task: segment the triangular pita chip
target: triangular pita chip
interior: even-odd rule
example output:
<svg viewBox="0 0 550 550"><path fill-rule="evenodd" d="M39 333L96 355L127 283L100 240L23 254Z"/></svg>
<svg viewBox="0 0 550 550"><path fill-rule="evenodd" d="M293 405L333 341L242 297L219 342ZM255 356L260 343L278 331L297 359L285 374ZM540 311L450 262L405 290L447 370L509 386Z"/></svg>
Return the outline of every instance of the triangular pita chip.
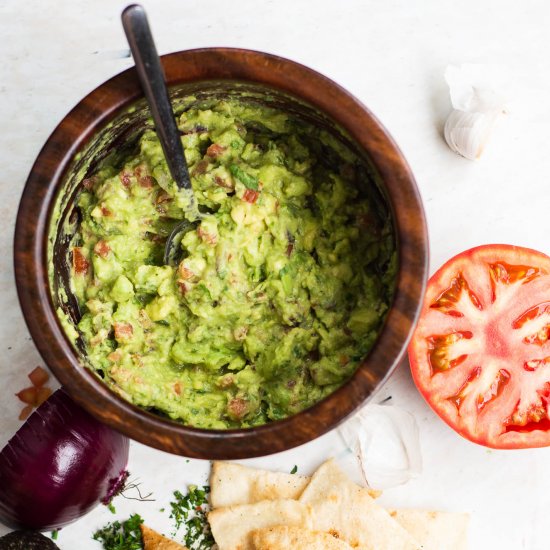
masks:
<svg viewBox="0 0 550 550"><path fill-rule="evenodd" d="M187 548L167 538L141 523L140 527L144 546L144 550L187 550Z"/></svg>
<svg viewBox="0 0 550 550"><path fill-rule="evenodd" d="M459 513L428 511L409 509L389 510L390 515L416 539L421 543L424 550L467 550L468 544L467 536L469 519L469 515L465 513Z"/></svg>
<svg viewBox="0 0 550 550"><path fill-rule="evenodd" d="M309 481L308 477L285 473L262 470L247 467L237 464L217 461L213 463L210 478L210 503L213 508L243 504L250 504L264 500L297 499L303 491Z"/></svg>
<svg viewBox="0 0 550 550"><path fill-rule="evenodd" d="M254 550L354 550L347 543L336 538L330 534L317 531L313 531L299 527L279 526L261 529L252 532L250 541Z"/></svg>
<svg viewBox="0 0 550 550"><path fill-rule="evenodd" d="M300 502L311 506L312 524L316 530L332 533L358 550L420 550L421 546L403 527L392 518L386 510L377 505L367 490L353 483L340 469L333 460L328 460L316 471L300 498Z"/></svg>
<svg viewBox="0 0 550 550"><path fill-rule="evenodd" d="M230 506L237 504L251 504L264 500L270 500L298 498L312 478L251 468L227 462L214 462L211 477L211 503L213 507ZM467 546L467 533L469 518L468 514L405 509L389 511L391 516L426 550L465 550ZM378 496L375 491L368 489L369 495L375 498Z"/></svg>
<svg viewBox="0 0 550 550"><path fill-rule="evenodd" d="M250 538L251 532L259 529L278 525L299 526L309 529L309 510L307 506L295 500L277 500L271 501L267 500L252 504L218 508L207 514L213 536L220 550L254 550Z"/></svg>

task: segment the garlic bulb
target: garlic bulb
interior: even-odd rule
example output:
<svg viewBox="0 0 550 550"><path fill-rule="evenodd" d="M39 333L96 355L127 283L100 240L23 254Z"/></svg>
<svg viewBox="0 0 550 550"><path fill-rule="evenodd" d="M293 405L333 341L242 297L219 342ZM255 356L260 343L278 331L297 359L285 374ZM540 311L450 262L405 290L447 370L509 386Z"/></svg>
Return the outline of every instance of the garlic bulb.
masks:
<svg viewBox="0 0 550 550"><path fill-rule="evenodd" d="M420 449L418 426L413 415L398 407L390 405L378 405L372 404L365 407L355 416L346 422L340 429L340 433L346 445L357 457L365 480L370 487L377 489L386 489L400 485L419 475L422 470L422 460Z"/></svg>
<svg viewBox="0 0 550 550"><path fill-rule="evenodd" d="M452 104L454 109L447 119L444 129L444 137L451 149L468 159L475 160L480 157L490 137L492 131L500 115L506 112L506 100L502 94L496 90L499 86L503 86L502 71L488 68L482 65L463 65L459 67L448 66L445 74L445 78L449 86Z"/></svg>

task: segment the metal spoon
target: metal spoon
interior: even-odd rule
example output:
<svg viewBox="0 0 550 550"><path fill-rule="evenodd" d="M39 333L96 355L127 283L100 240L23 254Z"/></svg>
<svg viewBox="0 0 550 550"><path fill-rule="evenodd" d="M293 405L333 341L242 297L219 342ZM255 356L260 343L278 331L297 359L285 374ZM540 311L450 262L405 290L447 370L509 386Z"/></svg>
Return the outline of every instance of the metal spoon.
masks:
<svg viewBox="0 0 550 550"><path fill-rule="evenodd" d="M161 145L171 174L179 189L187 191L189 204L185 214L185 218L174 227L166 242L164 256L164 263L168 265L178 265L182 250L180 245L183 235L195 227L195 222L201 218L191 186L190 178L179 131L176 124L165 81L164 74L144 9L141 5L133 4L124 9L121 16L123 26L134 60L139 79L149 105Z"/></svg>

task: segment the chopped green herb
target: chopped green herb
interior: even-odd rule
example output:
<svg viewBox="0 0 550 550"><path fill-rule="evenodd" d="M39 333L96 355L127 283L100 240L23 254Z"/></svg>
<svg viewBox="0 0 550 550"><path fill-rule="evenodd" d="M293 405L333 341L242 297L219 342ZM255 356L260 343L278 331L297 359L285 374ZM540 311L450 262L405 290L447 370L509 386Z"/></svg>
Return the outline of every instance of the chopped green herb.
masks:
<svg viewBox="0 0 550 550"><path fill-rule="evenodd" d="M185 496L179 491L173 492L175 500L170 503L171 511L170 518L174 519L175 529L172 535L175 536L178 530L183 527L184 531L183 536L183 540L186 546L191 550L210 550L214 544L214 541L207 518L207 514L209 509L207 496L210 491L210 486L199 487L192 485L188 487L188 491Z"/></svg>
<svg viewBox="0 0 550 550"><path fill-rule="evenodd" d="M104 527L93 534L93 539L102 543L104 550L143 550L143 545L142 538L140 529L140 525L143 523L143 519L137 514L132 514L129 519L123 522L116 521L108 524Z"/></svg>
<svg viewBox="0 0 550 550"><path fill-rule="evenodd" d="M254 176L249 174L242 170L238 165L232 164L230 167L230 171L233 176L239 180L249 189L258 190L259 180Z"/></svg>
<svg viewBox="0 0 550 550"><path fill-rule="evenodd" d="M297 465L294 465L294 466L290 472L290 474L296 474L298 470L298 469Z"/></svg>
<svg viewBox="0 0 550 550"><path fill-rule="evenodd" d="M56 529L51 532L51 536L52 540L56 540L58 539L58 535L59 531Z"/></svg>
<svg viewBox="0 0 550 550"><path fill-rule="evenodd" d="M109 511L113 514L116 514L116 509L111 500L106 506Z"/></svg>

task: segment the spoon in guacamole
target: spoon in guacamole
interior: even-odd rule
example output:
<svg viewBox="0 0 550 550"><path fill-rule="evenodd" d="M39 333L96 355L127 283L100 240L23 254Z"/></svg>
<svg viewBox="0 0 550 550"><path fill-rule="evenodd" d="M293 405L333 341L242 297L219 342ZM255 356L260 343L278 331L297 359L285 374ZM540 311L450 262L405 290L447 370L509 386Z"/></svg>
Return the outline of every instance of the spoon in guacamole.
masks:
<svg viewBox="0 0 550 550"><path fill-rule="evenodd" d="M185 207L185 219L176 224L166 241L164 255L164 264L178 266L182 254L181 241L186 232L194 228L195 224L201 217L193 192L180 134L174 116L160 61L144 9L141 5L133 4L124 9L121 16L123 26L135 63L140 82L150 107L157 134L173 179L178 189L177 193Z"/></svg>

